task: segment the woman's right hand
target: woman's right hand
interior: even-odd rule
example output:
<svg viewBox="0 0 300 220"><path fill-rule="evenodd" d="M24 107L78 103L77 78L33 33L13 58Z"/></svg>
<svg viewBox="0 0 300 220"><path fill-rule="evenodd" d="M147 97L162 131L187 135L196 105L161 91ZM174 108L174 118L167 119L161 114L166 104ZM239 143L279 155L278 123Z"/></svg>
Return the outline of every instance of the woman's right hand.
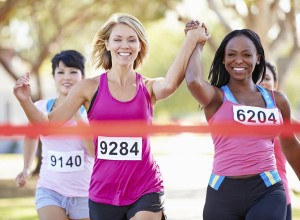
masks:
<svg viewBox="0 0 300 220"><path fill-rule="evenodd" d="M187 37L191 36L193 40L197 40L197 41L201 46L202 49L208 39L210 38L210 33L209 35L206 25L203 23L199 23L201 22L197 21L191 20L193 21L188 22L185 27L185 32Z"/></svg>
<svg viewBox="0 0 300 220"><path fill-rule="evenodd" d="M17 80L13 90L14 94L19 101L24 101L30 98L31 96L31 88L29 76L29 72L27 72L26 75L21 77Z"/></svg>
<svg viewBox="0 0 300 220"><path fill-rule="evenodd" d="M188 22L187 22L185 26L184 33L185 31L185 36L189 30L195 29L199 26L200 22L197 20L192 20Z"/></svg>
<svg viewBox="0 0 300 220"><path fill-rule="evenodd" d="M24 170L18 174L15 180L16 180L16 185L21 188L22 187L26 185L27 181L31 176L31 174L30 170Z"/></svg>

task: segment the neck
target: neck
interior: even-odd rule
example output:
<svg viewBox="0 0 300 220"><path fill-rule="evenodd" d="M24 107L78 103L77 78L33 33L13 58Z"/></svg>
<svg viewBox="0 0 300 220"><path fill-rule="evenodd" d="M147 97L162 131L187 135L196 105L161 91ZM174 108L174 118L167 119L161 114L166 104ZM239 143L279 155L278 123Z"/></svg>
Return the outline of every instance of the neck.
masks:
<svg viewBox="0 0 300 220"><path fill-rule="evenodd" d="M112 69L107 72L108 76L107 76L109 81L117 83L121 85L125 85L133 82L134 80L135 82L136 74L134 70L130 68L131 69L123 68L118 68L116 69Z"/></svg>
<svg viewBox="0 0 300 220"><path fill-rule="evenodd" d="M244 83L241 82L237 83L232 83L230 82L227 84L229 88L232 92L240 92L255 91L257 90L256 86L253 82L251 83L246 82Z"/></svg>

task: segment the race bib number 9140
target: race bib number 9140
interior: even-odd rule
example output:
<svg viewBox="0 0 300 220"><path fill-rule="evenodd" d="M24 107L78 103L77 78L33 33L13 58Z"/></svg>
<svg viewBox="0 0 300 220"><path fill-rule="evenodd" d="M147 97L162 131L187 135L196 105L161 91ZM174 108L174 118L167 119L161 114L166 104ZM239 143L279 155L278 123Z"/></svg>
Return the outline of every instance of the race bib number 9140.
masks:
<svg viewBox="0 0 300 220"><path fill-rule="evenodd" d="M279 113L277 108L269 108L271 109L249 106L233 106L233 108L234 120L237 122L248 125L278 125L280 124L280 120Z"/></svg>
<svg viewBox="0 0 300 220"><path fill-rule="evenodd" d="M60 172L70 172L82 170L84 169L84 152L82 151L59 152L56 151L48 151L48 156L47 154L48 162L48 169Z"/></svg>
<svg viewBox="0 0 300 220"><path fill-rule="evenodd" d="M100 159L115 160L141 160L142 156L142 138L140 137L107 137L99 136L98 139L98 156L96 156Z"/></svg>

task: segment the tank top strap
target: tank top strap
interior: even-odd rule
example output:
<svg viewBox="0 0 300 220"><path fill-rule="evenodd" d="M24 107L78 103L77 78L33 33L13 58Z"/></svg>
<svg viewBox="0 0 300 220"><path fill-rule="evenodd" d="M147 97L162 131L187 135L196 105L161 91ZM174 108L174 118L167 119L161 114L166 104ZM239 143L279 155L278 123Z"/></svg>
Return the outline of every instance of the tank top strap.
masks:
<svg viewBox="0 0 300 220"><path fill-rule="evenodd" d="M234 103L238 104L237 100L236 100L230 90L227 85L223 86L221 88L224 94L224 100L222 101L228 100Z"/></svg>
<svg viewBox="0 0 300 220"><path fill-rule="evenodd" d="M151 104L151 99L150 94L149 94L145 84L143 80L143 78L141 74L137 73L137 79L138 85L140 88L141 90L142 88L141 92L142 90L149 104Z"/></svg>
<svg viewBox="0 0 300 220"><path fill-rule="evenodd" d="M105 87L105 90L108 86L107 72L106 72L102 74L101 73L100 77L98 90L103 90Z"/></svg>
<svg viewBox="0 0 300 220"><path fill-rule="evenodd" d="M52 109L56 99L54 97L53 99L49 99L47 102L46 107L48 113L50 113Z"/></svg>
<svg viewBox="0 0 300 220"><path fill-rule="evenodd" d="M273 96L273 98L268 91L264 88L258 85L256 85L257 89L259 90L262 95L264 99L266 104L266 108L271 108L276 107L276 105L274 101L276 99L273 99L274 97L274 93ZM223 86L221 88L224 93L224 101L227 100L228 100L234 103L238 104L237 100L234 97L227 85Z"/></svg>
<svg viewBox="0 0 300 220"><path fill-rule="evenodd" d="M258 89L261 93L266 103L266 107L269 108L271 108L276 107L275 100L276 99L273 99L268 91L264 88L258 85L256 85ZM273 92L273 96L274 98L274 94Z"/></svg>
<svg viewBox="0 0 300 220"><path fill-rule="evenodd" d="M46 107L47 112L50 113L52 109L56 99L54 97L53 99L49 99L47 102ZM80 109L80 114L82 114L85 110L84 106L81 106Z"/></svg>

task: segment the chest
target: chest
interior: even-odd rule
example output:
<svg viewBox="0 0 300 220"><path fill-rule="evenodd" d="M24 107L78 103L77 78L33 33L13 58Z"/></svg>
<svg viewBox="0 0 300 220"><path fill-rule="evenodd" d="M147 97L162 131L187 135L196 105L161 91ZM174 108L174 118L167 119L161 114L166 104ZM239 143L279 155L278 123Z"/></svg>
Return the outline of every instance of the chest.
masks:
<svg viewBox="0 0 300 220"><path fill-rule="evenodd" d="M149 96L145 91L145 87L142 85L135 85L123 87L112 85L114 84L107 84L103 83L99 88L92 109L89 113L89 119L92 120L152 120L153 110Z"/></svg>
<svg viewBox="0 0 300 220"><path fill-rule="evenodd" d="M256 92L255 94L247 95L233 92L232 94L236 100L240 105L251 106L259 107L264 108L266 107L266 103L263 97L260 92Z"/></svg>
<svg viewBox="0 0 300 220"><path fill-rule="evenodd" d="M108 82L108 89L111 96L117 100L122 102L126 102L131 100L136 96L137 90L137 85L136 83L129 85L120 85L113 82Z"/></svg>

